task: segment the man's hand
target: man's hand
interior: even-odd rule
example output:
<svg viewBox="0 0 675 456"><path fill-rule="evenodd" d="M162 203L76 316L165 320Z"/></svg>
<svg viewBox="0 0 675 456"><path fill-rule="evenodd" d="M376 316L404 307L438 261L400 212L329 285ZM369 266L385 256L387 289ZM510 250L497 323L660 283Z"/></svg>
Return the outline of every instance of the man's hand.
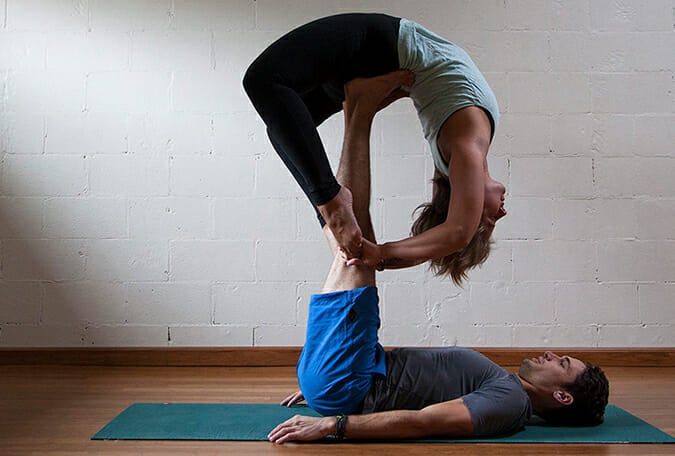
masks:
<svg viewBox="0 0 675 456"><path fill-rule="evenodd" d="M288 441L306 441L317 440L325 437L335 431L336 422L335 417L312 417L297 415L275 427L268 435L268 440L274 443L282 444Z"/></svg>
<svg viewBox="0 0 675 456"><path fill-rule="evenodd" d="M290 395L281 402L280 405L290 407L300 402L304 401L304 396L302 392L298 391Z"/></svg>

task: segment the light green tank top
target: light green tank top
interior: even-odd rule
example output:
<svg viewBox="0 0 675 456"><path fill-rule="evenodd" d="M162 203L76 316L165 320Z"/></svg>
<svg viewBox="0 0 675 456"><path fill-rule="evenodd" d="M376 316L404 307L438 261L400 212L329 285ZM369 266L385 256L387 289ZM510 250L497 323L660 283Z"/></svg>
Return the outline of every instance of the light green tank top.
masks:
<svg viewBox="0 0 675 456"><path fill-rule="evenodd" d="M499 121L499 110L496 98L487 82L467 53L458 46L437 35L414 22L401 18L399 29L398 52L400 68L412 70L416 75L416 81L410 89L410 94L422 125L425 137L429 143L435 166L443 175L448 176L448 168L437 146L438 133L448 117L461 108L475 106L485 109L491 118L493 136Z"/></svg>

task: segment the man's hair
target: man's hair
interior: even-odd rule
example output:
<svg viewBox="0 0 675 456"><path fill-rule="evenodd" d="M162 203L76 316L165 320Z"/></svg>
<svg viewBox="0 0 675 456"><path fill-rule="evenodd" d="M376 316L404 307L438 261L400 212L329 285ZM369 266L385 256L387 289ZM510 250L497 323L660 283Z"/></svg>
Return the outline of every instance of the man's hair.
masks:
<svg viewBox="0 0 675 456"><path fill-rule="evenodd" d="M491 241L487 234L487 229L482 221L467 247L440 258L431 260L431 270L438 276L450 276L456 285L461 286L463 281L468 278L468 270L485 262L491 252ZM433 179L435 187L434 195L431 202L422 204L415 209L413 215L419 211L419 215L412 225L411 231L412 235L417 235L446 221L447 217L451 190L447 177Z"/></svg>
<svg viewBox="0 0 675 456"><path fill-rule="evenodd" d="M561 408L537 414L542 418L554 425L569 426L594 426L600 424L604 421L604 412L608 402L609 388L609 383L604 373L600 368L587 363L584 371L578 375L573 383L563 386L574 398L572 404Z"/></svg>

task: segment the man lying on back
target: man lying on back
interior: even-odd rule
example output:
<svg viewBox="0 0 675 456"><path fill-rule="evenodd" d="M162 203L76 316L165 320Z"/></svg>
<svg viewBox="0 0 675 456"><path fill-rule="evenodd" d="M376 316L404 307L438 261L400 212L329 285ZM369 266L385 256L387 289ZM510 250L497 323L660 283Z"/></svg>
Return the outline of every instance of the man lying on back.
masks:
<svg viewBox="0 0 675 456"><path fill-rule="evenodd" d="M276 444L294 440L315 440L331 435L353 439L405 439L431 437L484 436L514 433L525 427L533 413L554 423L569 425L595 425L602 422L608 395L608 382L601 369L568 356L559 356L549 351L538 357L523 360L518 373L511 374L476 351L458 347L436 348L401 348L386 352L378 342L377 332L380 325L375 272L372 268L346 265L332 232L324 226L324 232L335 257L321 294L312 295L309 309L306 342L297 366L300 389L281 403L290 406L304 400L324 417L296 416L278 425L267 437ZM355 80L345 86L346 100L344 104L345 136L338 174L339 183L352 190L354 210L364 238L375 243L369 210L370 194L370 169L369 146L371 123L376 112L404 94L397 85L398 77L386 75L376 78Z"/></svg>

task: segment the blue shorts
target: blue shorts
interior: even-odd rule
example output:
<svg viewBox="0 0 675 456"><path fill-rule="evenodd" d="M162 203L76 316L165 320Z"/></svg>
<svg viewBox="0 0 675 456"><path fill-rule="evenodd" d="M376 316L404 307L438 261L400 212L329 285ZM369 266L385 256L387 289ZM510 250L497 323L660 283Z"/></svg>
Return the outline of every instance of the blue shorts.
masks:
<svg viewBox="0 0 675 456"><path fill-rule="evenodd" d="M373 287L364 287L351 290L312 295L310 302L307 328L306 341L297 365L297 374L300 388L309 406L323 415L352 414L360 411L364 399L369 391L376 376L384 376L386 372L386 364L383 347L379 344L377 334L380 324L377 289Z"/></svg>

